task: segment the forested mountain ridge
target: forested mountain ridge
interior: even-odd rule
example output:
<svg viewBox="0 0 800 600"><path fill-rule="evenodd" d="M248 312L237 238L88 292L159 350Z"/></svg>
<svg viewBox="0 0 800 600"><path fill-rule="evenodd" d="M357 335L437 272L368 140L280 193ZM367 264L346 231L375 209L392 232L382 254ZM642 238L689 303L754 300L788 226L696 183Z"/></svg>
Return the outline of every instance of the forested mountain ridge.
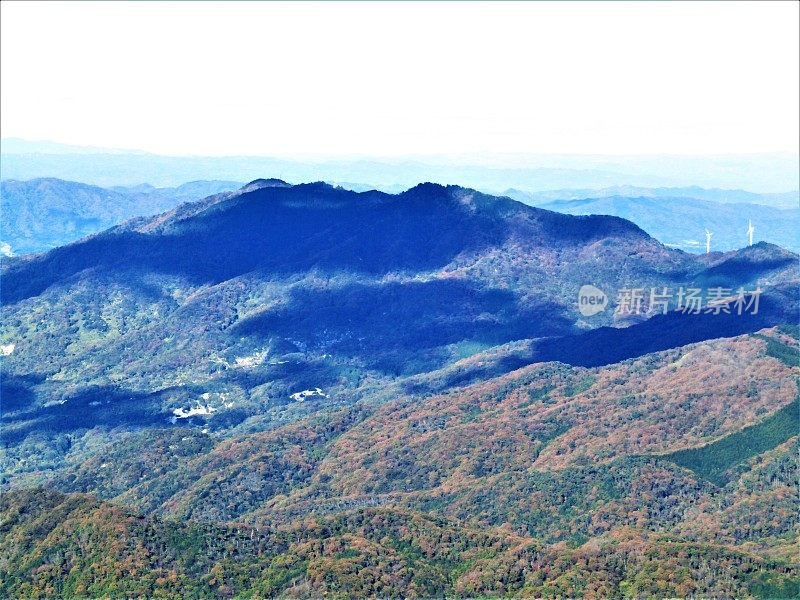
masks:
<svg viewBox="0 0 800 600"><path fill-rule="evenodd" d="M584 512L601 511L610 520L605 494L590 502L583 487L607 479L607 492L617 499L621 512L608 523L628 513L621 508L637 501L638 488L629 485L666 485L665 514L657 517L659 502L654 498L647 526L658 530L677 519L700 497L731 500L743 473L755 468L748 460L781 447L786 459L791 456L784 444L797 433L797 364L788 364L797 342L776 330L761 335L705 342L595 369L573 368L557 363L534 365L513 373L425 399L409 396L378 407L369 402L331 413L322 413L273 430L225 439L185 429L115 435L120 441L74 449L52 483L63 490L100 493L146 511L201 520L239 520L254 510L253 518L287 521L309 512L332 512L360 504L421 507L464 519L524 525L522 505L531 501L519 486L532 486L545 496L570 489ZM672 458L677 451L716 444L764 422L770 429L749 434L770 443L741 454L722 449L726 472L712 479L700 468L692 475L693 463ZM588 529L576 514L574 524L563 515L540 513L536 534L557 542L573 526L575 535L596 535L604 527ZM793 472L785 472L777 478L790 482Z"/></svg>
<svg viewBox="0 0 800 600"><path fill-rule="evenodd" d="M615 217L571 217L453 186L423 184L396 196L375 192L355 193L320 183L293 186L275 179L255 181L239 190L181 206L160 216L140 219L42 255L8 259L2 266L3 325L0 340L9 351L3 361L4 441L14 447L32 443L44 464L92 428L133 430L190 423L216 431L259 430L384 392L394 381L435 371L497 345L532 339L527 350L498 361L489 376L533 362L555 360L589 367L714 337L737 335L789 321L797 301L787 290L797 281L797 256L765 243L734 253L694 256L665 248L633 224ZM617 290L630 287L656 288L688 286L765 289L758 315L661 315L624 329L596 328L619 323L613 309ZM611 308L589 319L578 313L577 291L588 282L607 291Z"/></svg>
<svg viewBox="0 0 800 600"><path fill-rule="evenodd" d="M475 593L618 595L631 588L641 595L720 594L774 598L790 597L800 582L796 564L798 375L796 331L772 329L750 336L704 342L595 369L545 363L428 398L407 397L377 406L370 402L333 412L323 412L270 431L240 435L230 439L186 428L93 436L70 451L64 468L19 479L14 488L45 481L50 488L99 494L131 510L167 519L147 535L146 550L135 551L149 589L186 590L220 581L240 591L263 584L262 593L313 596L327 590L345 595ZM67 520L51 509L48 541L39 549L11 545L22 534L12 505L26 498L7 491L0 545L16 549L9 561L14 586L63 582L53 567L69 570L79 530L101 532L90 522L127 522L120 512ZM727 470L711 479L700 462L678 456L686 448L702 449ZM111 563L96 576L96 590L121 584L122 574ZM169 545L180 540L180 552L200 552L210 558L173 561ZM140 535L138 528L123 535L129 541ZM736 437L736 452L724 445ZM748 437L770 445L749 445Z"/></svg>
<svg viewBox="0 0 800 600"><path fill-rule="evenodd" d="M764 559L720 545L691 543L672 535L660 536L627 527L575 548L547 546L504 529L476 530L457 523L412 512L371 509L352 511L333 518L309 520L284 529L178 523L142 517L83 496L66 496L42 490L6 494L0 501L0 543L5 551L0 573L0 592L13 596L37 597L138 596L175 598L248 596L257 597L469 597L479 594L542 597L689 596L790 597L796 589L798 569L785 561Z"/></svg>
<svg viewBox="0 0 800 600"><path fill-rule="evenodd" d="M666 248L633 224L619 218L565 216L455 186L423 184L399 195L351 192L320 183L293 186L278 180L258 180L242 188L117 227L45 254L4 260L2 296L3 506L0 543L7 550L0 589L11 595L95 595L426 596L495 594L545 596L687 595L779 597L796 588L798 376L796 328L784 326L797 314L797 255L764 243L734 252L695 256ZM614 312L621 289L667 287L760 291L758 311L689 314L648 310L631 318ZM579 313L576 294L587 283L608 293L609 308L593 317Z"/></svg>

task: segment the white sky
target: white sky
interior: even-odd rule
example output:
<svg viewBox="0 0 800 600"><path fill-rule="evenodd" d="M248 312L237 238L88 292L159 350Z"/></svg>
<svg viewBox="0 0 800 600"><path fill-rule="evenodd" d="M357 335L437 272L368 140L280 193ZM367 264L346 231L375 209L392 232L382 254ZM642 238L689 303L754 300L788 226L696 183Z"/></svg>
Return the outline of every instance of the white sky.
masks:
<svg viewBox="0 0 800 600"><path fill-rule="evenodd" d="M415 154L493 153L592 153L601 154L798 152L799 79L798 3L507 3L367 3L87 3L1 2L1 136L181 154L350 155L393 156Z"/></svg>

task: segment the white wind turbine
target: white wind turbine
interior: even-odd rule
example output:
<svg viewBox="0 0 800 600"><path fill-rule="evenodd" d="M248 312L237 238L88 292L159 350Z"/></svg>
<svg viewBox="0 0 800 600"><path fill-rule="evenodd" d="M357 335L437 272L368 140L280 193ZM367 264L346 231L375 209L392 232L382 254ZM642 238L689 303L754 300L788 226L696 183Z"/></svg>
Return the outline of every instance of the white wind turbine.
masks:
<svg viewBox="0 0 800 600"><path fill-rule="evenodd" d="M749 246L753 246L753 238L754 228L750 219L749 221L749 225L747 233L748 233L749 237Z"/></svg>
<svg viewBox="0 0 800 600"><path fill-rule="evenodd" d="M711 240L711 239L713 235L714 234L707 229L705 230L706 238L706 250L707 254L710 254Z"/></svg>

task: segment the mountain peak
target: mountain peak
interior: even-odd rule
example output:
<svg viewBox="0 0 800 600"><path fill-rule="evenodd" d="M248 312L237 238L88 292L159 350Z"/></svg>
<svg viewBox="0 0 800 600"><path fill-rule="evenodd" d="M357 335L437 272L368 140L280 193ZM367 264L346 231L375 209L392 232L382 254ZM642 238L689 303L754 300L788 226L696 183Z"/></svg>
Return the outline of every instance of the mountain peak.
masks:
<svg viewBox="0 0 800 600"><path fill-rule="evenodd" d="M439 198L450 197L449 191L458 187L456 186L445 186L437 183L427 182L422 182L410 188L401 194L399 195L406 197L419 197L423 196L429 198Z"/></svg>
<svg viewBox="0 0 800 600"><path fill-rule="evenodd" d="M240 192L249 192L264 188L275 187L291 187L291 184L277 178L258 178L246 184L240 188Z"/></svg>
<svg viewBox="0 0 800 600"><path fill-rule="evenodd" d="M448 189L448 187L459 187L457 186L446 186L438 183L430 182L421 182L408 189L407 192L412 192L417 191L421 192L440 191L444 191Z"/></svg>

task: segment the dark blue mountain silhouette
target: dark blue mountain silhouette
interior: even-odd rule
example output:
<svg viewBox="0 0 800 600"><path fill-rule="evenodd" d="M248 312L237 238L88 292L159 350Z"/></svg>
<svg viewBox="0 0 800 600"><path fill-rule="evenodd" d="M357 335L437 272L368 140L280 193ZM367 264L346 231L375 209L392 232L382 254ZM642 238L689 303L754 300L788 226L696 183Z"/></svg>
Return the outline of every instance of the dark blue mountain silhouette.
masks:
<svg viewBox="0 0 800 600"><path fill-rule="evenodd" d="M37 257L9 260L3 273L2 302L7 305L35 295L86 270L119 272L131 270L182 275L197 283L217 283L255 270L281 274L305 272L313 268L383 274L399 270L420 271L445 266L458 254L500 244L522 228L541 245L577 245L611 236L628 236L634 239L650 239L632 223L613 217L574 217L528 207L511 200L470 193L468 202L456 198L467 190L425 183L397 196L376 192L354 193L322 183L288 186L273 183L265 186L256 181L242 189L251 191L234 195L185 218L172 218L153 232L121 227Z"/></svg>

